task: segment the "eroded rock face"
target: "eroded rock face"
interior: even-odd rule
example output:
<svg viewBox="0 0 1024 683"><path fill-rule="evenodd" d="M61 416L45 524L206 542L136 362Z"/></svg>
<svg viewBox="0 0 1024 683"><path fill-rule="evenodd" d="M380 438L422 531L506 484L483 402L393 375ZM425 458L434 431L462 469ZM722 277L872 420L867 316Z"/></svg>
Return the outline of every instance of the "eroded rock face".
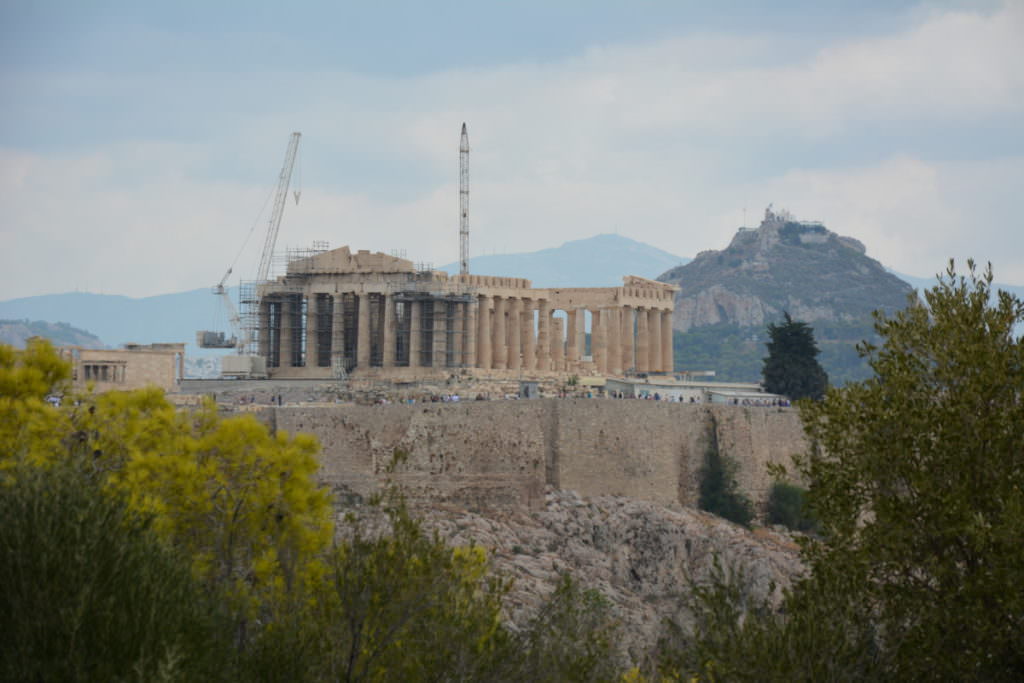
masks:
<svg viewBox="0 0 1024 683"><path fill-rule="evenodd" d="M782 318L783 311L802 321L851 321L863 319L876 309L890 313L905 306L911 286L888 272L876 261L868 257L864 245L855 239L838 235L820 224L797 222L785 212L777 214L769 210L758 229L740 229L726 249L701 252L692 262L664 273L658 279L681 287L676 296L673 326L684 333L695 327L723 324L759 328Z"/></svg>
<svg viewBox="0 0 1024 683"><path fill-rule="evenodd" d="M668 618L687 626L693 621L684 604L691 580L701 583L709 580L716 555L723 567L742 567L753 595L778 601L783 591L802 570L796 545L788 535L762 529L751 531L704 512L686 508L670 508L622 497L606 496L585 499L574 492L548 488L543 509L531 512L522 507L476 512L458 508L422 507L415 512L450 545L475 544L486 548L495 570L515 579L506 603L510 625L525 625L557 583L560 573L569 572L584 587L597 589L607 597L622 625L622 655L636 664L644 660L656 644Z"/></svg>

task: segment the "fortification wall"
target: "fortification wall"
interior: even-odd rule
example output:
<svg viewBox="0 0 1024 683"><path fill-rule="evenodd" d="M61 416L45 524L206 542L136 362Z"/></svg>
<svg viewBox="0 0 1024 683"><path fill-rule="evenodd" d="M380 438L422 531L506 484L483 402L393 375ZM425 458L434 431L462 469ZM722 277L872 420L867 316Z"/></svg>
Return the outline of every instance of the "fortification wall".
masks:
<svg viewBox="0 0 1024 683"><path fill-rule="evenodd" d="M698 477L713 425L716 430L720 452L737 460L739 486L758 503L764 502L771 484L767 463L789 464L791 456L806 450L806 440L795 409L699 405L629 400L548 399L528 401L498 401L376 406L333 405L272 407L269 419L276 428L315 434L323 444L321 480L339 495L369 496L389 478L402 485L412 499L477 507L520 505L539 509L546 484L588 495L614 494L670 505L697 505Z"/></svg>

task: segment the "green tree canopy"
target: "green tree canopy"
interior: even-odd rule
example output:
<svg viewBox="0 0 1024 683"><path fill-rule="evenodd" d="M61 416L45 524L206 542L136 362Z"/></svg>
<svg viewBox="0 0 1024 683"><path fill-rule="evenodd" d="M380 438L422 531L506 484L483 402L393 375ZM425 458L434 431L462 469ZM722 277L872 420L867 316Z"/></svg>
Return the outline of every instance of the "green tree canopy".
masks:
<svg viewBox="0 0 1024 683"><path fill-rule="evenodd" d="M769 356L763 359L764 363L762 370L765 389L770 392L783 395L795 400L804 398L819 399L823 397L828 385L828 376L817 360L819 350L814 338L813 329L804 322L794 321L786 311L783 324L778 325L770 323L767 329L770 339L767 345Z"/></svg>
<svg viewBox="0 0 1024 683"><path fill-rule="evenodd" d="M151 519L132 510L124 498L104 490L103 475L94 468L91 458L71 458L44 468L23 463L8 468L0 488L0 657L0 680L51 680L219 680L223 669L217 658L230 630L217 616L216 601L192 578L188 560L167 546L151 528Z"/></svg>
<svg viewBox="0 0 1024 683"><path fill-rule="evenodd" d="M991 267L979 275L969 260L967 276L956 276L952 262L937 286L891 318L875 316L882 346L861 345L875 372L874 378L829 391L824 401L804 404L800 411L815 449L797 464L809 487L808 498L821 526L821 539L805 541L804 558L811 571L787 596L782 612L736 610L744 599L724 583L704 597L705 613L727 617L704 620L708 628L696 637L700 659L683 659L704 675L739 680L1020 680L1024 669L1024 437L1024 343L1014 329L1024 321L1024 302L1005 292L993 293Z"/></svg>
<svg viewBox="0 0 1024 683"><path fill-rule="evenodd" d="M912 305L889 320L879 315L876 328L885 342L880 348L864 345L877 377L829 394L824 402L803 407L808 434L822 449L804 462L804 473L812 483L809 500L821 518L826 541L812 546L809 557L816 574L839 570L852 579L860 600L870 605L878 623L889 670L900 679L944 678L999 679L1024 670L1024 479L1024 346L1013 328L1024 319L1024 303L1002 290L992 303L991 267L979 276L972 261L967 276L956 277L952 262L937 286L924 294L925 304Z"/></svg>
<svg viewBox="0 0 1024 683"><path fill-rule="evenodd" d="M818 361L818 346L814 339L814 331L808 324L793 320L789 313L785 313L782 325L768 324L768 336L772 339L768 343L768 357L764 359L764 368L760 371L765 381L765 390L797 400L801 398L812 398L816 400L823 397L828 386L828 378Z"/></svg>

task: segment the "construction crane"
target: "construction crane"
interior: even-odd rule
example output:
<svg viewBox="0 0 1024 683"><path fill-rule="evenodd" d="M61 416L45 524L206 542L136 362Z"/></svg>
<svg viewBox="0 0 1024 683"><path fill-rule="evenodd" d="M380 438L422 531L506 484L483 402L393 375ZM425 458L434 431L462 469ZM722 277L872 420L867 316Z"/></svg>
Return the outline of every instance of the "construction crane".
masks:
<svg viewBox="0 0 1024 683"><path fill-rule="evenodd" d="M257 273L257 281L262 282L268 279L274 251L298 149L301 133L293 132L290 138L275 195L275 201L269 221L263 250ZM197 343L200 348L218 348L222 349L235 348L241 355L249 343L250 330L243 328L239 314L232 302L225 286L225 282L232 273L234 267L229 267L222 279L213 289L213 293L219 296L228 315L232 335L229 339L224 332L204 331L197 332ZM297 205L302 191L298 190L293 193Z"/></svg>
<svg viewBox="0 0 1024 683"><path fill-rule="evenodd" d="M467 128L463 121L460 142L460 273L464 275L469 274L469 257L468 252L469 230L469 221L468 217L469 205L469 146Z"/></svg>

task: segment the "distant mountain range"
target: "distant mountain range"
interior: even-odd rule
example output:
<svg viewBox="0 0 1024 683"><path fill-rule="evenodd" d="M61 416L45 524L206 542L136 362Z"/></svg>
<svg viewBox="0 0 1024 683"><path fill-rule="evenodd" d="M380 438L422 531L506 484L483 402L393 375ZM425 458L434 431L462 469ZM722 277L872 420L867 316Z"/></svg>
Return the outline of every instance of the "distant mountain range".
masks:
<svg viewBox="0 0 1024 683"><path fill-rule="evenodd" d="M526 253L478 256L470 259L470 272L498 276L525 278L531 280L534 287L543 288L572 287L605 287L622 285L622 276L635 275L652 279L669 269L689 262L690 258L684 258L617 234L601 234L590 238L567 242L559 247ZM459 272L459 262L443 265L440 270L453 274Z"/></svg>
<svg viewBox="0 0 1024 683"><path fill-rule="evenodd" d="M185 292L141 298L80 292L19 298L0 302L0 318L41 320L65 323L88 331L103 341L105 346L116 347L126 343L187 342L187 353L194 354L200 350L194 344L195 332L200 329L220 329L226 325L226 315L219 311L220 303L208 287ZM237 299L237 289L233 289L232 297ZM201 355L216 355L203 350Z"/></svg>

